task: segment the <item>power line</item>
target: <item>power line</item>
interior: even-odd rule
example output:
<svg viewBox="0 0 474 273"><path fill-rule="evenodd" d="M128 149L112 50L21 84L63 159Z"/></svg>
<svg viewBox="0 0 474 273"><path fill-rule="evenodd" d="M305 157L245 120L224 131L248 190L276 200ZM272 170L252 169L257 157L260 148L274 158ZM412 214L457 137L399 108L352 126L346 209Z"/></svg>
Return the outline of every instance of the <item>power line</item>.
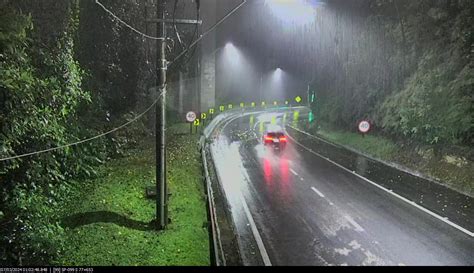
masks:
<svg viewBox="0 0 474 273"><path fill-rule="evenodd" d="M75 142L55 147L37 151L19 155L3 158L0 159L0 162L5 161L21 158L34 155L40 154L57 150L77 145L91 141L105 136L121 129L140 119L142 117L153 108L160 98L166 92L162 92L154 102L143 112L136 116L131 120L113 129L95 136Z"/></svg>
<svg viewBox="0 0 474 273"><path fill-rule="evenodd" d="M167 65L170 66L176 62L180 58L185 54L201 40L222 23L245 4L247 3L247 0L243 0L243 1L228 13L221 19L211 27L207 30L197 39L193 42L184 50L171 62ZM99 0L95 0L95 3L101 7L105 11L121 23L130 29L143 37L155 40L163 40L166 38L151 36L141 32L124 21L117 16L103 5Z"/></svg>
<svg viewBox="0 0 474 273"><path fill-rule="evenodd" d="M144 33L138 30L127 23L114 14L114 13L105 7L99 0L95 0L95 3L98 5L111 16L130 29L143 37L155 40L164 40L164 38L151 36Z"/></svg>
<svg viewBox="0 0 474 273"><path fill-rule="evenodd" d="M211 27L207 30L197 39L192 43L190 45L187 49L181 52L173 61L168 64L168 66L171 66L176 61L189 51L189 49L193 47L201 40L212 31L221 24L229 17L239 9L246 3L247 3L247 0L243 0L243 1L228 13L221 19Z"/></svg>

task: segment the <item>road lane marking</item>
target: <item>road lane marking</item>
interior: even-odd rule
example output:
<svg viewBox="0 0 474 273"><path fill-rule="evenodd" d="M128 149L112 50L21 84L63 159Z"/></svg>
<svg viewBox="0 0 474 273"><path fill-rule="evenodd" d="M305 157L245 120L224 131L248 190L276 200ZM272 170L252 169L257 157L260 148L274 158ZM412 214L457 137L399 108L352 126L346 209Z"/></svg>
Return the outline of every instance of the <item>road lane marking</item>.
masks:
<svg viewBox="0 0 474 273"><path fill-rule="evenodd" d="M291 168L289 168L290 172L294 174L296 176L298 176L298 173Z"/></svg>
<svg viewBox="0 0 474 273"><path fill-rule="evenodd" d="M325 198L324 194L323 194L314 187L311 187L312 190L320 196L320 197Z"/></svg>
<svg viewBox="0 0 474 273"><path fill-rule="evenodd" d="M410 204L424 212L449 225L470 236L474 238L474 233L464 228L433 212L402 196L364 177L359 174L354 172L322 155L306 147L297 141L292 137L288 133L287 135L291 140L303 148L323 159L324 159L331 163L352 174L360 178L378 188L404 201L409 204Z"/></svg>
<svg viewBox="0 0 474 273"><path fill-rule="evenodd" d="M348 222L352 224L355 227L356 231L363 232L364 230L353 218L347 215L345 217Z"/></svg>
<svg viewBox="0 0 474 273"><path fill-rule="evenodd" d="M260 252L265 266L270 266L272 265L270 259L266 250L262 239L251 214L247 204L244 198L240 195L241 202L242 202L245 213L249 221L250 226Z"/></svg>

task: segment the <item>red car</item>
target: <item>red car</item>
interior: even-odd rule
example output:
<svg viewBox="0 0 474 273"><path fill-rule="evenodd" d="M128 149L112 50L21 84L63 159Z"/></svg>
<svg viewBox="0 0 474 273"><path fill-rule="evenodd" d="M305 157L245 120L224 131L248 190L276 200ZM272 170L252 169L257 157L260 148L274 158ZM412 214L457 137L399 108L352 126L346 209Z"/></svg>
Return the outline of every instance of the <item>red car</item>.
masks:
<svg viewBox="0 0 474 273"><path fill-rule="evenodd" d="M283 149L285 148L287 143L287 139L286 135L282 132L266 132L263 136L263 143L265 146L270 145L274 148L277 149Z"/></svg>

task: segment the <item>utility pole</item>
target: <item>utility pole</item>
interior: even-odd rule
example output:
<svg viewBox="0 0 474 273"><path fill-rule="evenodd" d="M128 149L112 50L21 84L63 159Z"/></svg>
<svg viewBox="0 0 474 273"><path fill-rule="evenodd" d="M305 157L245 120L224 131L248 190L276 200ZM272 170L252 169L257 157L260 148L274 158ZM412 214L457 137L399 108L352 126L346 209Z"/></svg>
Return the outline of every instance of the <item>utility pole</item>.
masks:
<svg viewBox="0 0 474 273"><path fill-rule="evenodd" d="M168 200L166 174L166 90L166 77L167 63L165 53L166 55L166 33L165 16L166 0L157 0L157 19L158 17L157 37L162 38L157 41L157 77L158 97L161 93L161 97L156 107L156 188L157 202L156 206L157 224L157 229L164 229L168 222Z"/></svg>
<svg viewBox="0 0 474 273"><path fill-rule="evenodd" d="M156 106L156 118L155 122L156 132L156 219L156 224L158 229L165 229L168 222L168 196L166 176L166 93L167 67L168 63L166 59L166 23L189 24L202 24L200 20L174 19L166 19L166 0L156 0L157 4L156 19L147 19L146 23L157 23L157 68L156 72L157 84L157 95L161 96Z"/></svg>

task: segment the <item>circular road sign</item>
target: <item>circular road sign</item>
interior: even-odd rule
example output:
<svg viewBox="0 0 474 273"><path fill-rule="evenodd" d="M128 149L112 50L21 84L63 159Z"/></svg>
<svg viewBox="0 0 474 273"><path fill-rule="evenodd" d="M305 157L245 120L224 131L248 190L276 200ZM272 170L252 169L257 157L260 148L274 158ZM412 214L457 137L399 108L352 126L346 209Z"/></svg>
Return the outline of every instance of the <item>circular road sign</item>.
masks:
<svg viewBox="0 0 474 273"><path fill-rule="evenodd" d="M187 113L186 116L186 120L189 122L194 122L194 121L196 118L196 113L192 111L191 111Z"/></svg>
<svg viewBox="0 0 474 273"><path fill-rule="evenodd" d="M359 121L358 128L361 133L366 133L370 130L370 126L371 127L369 122L365 120L362 120L360 123Z"/></svg>

